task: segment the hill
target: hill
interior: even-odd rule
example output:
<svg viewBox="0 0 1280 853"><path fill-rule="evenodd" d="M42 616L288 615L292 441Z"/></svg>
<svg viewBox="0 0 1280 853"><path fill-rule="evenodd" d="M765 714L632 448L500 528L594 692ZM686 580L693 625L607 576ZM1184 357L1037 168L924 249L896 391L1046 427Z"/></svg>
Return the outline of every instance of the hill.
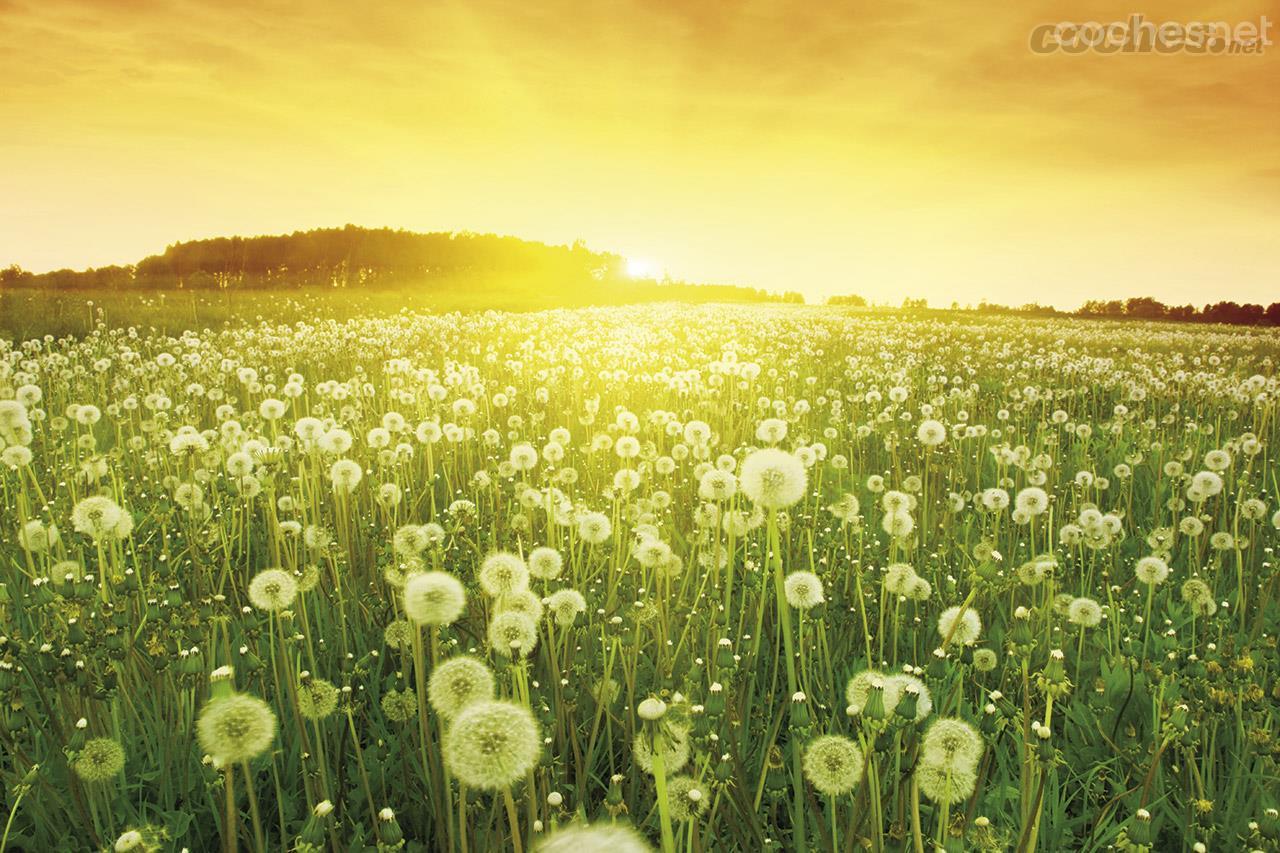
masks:
<svg viewBox="0 0 1280 853"><path fill-rule="evenodd" d="M132 265L119 265L76 271L64 269L37 275L14 266L0 272L0 287L103 291L234 290L329 287L358 289L371 292L410 288L417 294L456 287L551 305L564 305L648 301L738 302L803 301L799 294L776 294L748 287L629 277L621 255L591 250L580 242L565 247L505 236L460 232L419 233L385 228L371 229L349 225L268 236L222 237L179 242Z"/></svg>

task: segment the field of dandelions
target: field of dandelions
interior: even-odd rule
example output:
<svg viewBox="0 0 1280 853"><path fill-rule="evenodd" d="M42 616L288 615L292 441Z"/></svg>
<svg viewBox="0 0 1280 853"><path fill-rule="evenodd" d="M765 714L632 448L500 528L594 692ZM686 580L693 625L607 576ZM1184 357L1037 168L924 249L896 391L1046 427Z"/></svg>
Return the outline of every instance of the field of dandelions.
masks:
<svg viewBox="0 0 1280 853"><path fill-rule="evenodd" d="M412 315L282 325L259 321L178 336L102 327L76 338L0 342L0 851L695 851L1280 850L1277 459L1280 341L1261 332L1071 321L912 319L809 309L656 306L511 315Z"/></svg>

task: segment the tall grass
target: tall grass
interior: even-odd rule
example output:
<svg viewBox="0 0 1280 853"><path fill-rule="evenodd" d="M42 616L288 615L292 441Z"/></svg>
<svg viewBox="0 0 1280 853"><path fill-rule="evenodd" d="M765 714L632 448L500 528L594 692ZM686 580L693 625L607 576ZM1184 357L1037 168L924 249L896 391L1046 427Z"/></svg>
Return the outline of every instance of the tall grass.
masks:
<svg viewBox="0 0 1280 853"><path fill-rule="evenodd" d="M1155 325L1000 319L989 323L761 307L631 307L526 314L302 316L291 313L186 332L183 310L166 302L129 330L98 323L80 336L0 347L0 777L5 784L0 850L530 849L573 824L628 826L663 851L1277 849L1277 657L1276 339ZM264 699L274 730L211 725L235 695ZM493 682L433 682L441 665L469 654ZM432 571L462 582L461 613L433 592Z"/></svg>

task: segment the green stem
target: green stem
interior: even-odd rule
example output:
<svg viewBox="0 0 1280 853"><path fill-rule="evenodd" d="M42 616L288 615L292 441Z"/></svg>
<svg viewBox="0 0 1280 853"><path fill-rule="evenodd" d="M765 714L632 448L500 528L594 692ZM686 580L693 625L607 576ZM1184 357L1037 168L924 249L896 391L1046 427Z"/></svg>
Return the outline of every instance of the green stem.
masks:
<svg viewBox="0 0 1280 853"><path fill-rule="evenodd" d="M798 691L789 605L786 600L779 535L775 510L770 510L768 517L768 544L775 582L775 592L786 661L789 694L793 698ZM803 779L800 750L793 736L789 744L792 760L792 775L793 799L792 810L793 842L798 853L807 851L804 800Z"/></svg>

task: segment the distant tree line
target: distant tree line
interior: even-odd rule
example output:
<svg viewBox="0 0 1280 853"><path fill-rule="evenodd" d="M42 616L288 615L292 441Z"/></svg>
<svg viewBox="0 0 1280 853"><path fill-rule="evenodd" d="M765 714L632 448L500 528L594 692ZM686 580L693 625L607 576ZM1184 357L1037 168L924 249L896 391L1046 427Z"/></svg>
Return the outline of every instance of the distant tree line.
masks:
<svg viewBox="0 0 1280 853"><path fill-rule="evenodd" d="M867 307L869 303L866 298L855 294L830 296L827 300L827 304L835 306L858 307Z"/></svg>
<svg viewBox="0 0 1280 853"><path fill-rule="evenodd" d="M132 265L115 265L78 271L66 269L35 275L16 266L0 269L0 287L106 291L238 290L317 287L362 288L374 292L402 287L429 293L432 288L463 287L480 295L499 291L549 305L600 304L650 301L803 303L803 296L794 292L779 294L748 287L635 278L627 274L623 256L590 250L580 241L566 247L503 236L465 232L423 233L349 225L274 236L226 237L179 242ZM1119 300L1090 300L1072 313L1033 303L1015 307L985 302L966 310L954 302L950 309L992 314L1095 317L1280 326L1280 302L1264 305L1223 301L1197 308L1191 305L1170 306L1148 296ZM870 306L863 296L850 294L830 297L827 304L860 308ZM901 304L905 310L928 310L927 299L907 298Z"/></svg>
<svg viewBox="0 0 1280 853"><path fill-rule="evenodd" d="M1082 316L1121 317L1140 319L1162 319L1191 322L1214 323L1225 323L1239 325L1280 325L1280 302L1274 302L1267 306L1255 303L1237 303L1233 301L1220 301L1198 309L1191 305L1171 306L1149 297L1137 297L1125 300L1087 301L1076 313Z"/></svg>
<svg viewBox="0 0 1280 853"><path fill-rule="evenodd" d="M983 301L973 308L962 308L959 303L953 302L949 309L937 310L968 311L985 314L1000 314L1045 317L1067 317L1158 320L1184 322L1263 326L1280 326L1280 302L1274 302L1267 306L1255 303L1238 303L1231 301L1221 301L1198 308L1189 304L1177 306L1167 305L1151 297L1135 297L1122 300L1090 300L1074 311L1065 311L1036 303L1012 306ZM864 297L857 295L841 295L828 298L827 304L854 307L868 307L870 303ZM928 310L927 299L908 299L903 300L902 308L909 310Z"/></svg>
<svg viewBox="0 0 1280 853"><path fill-rule="evenodd" d="M555 302L628 301L678 300L695 301L804 301L798 293L779 294L733 285L697 285L680 281L631 278L626 272L623 256L591 250L580 241L568 246L556 246L504 236L470 233L419 233L389 229L369 229L351 225L275 236L227 237L178 242L134 265L117 265L78 271L66 269L37 275L14 266L0 271L0 286L106 290L141 289L256 289L323 286L380 289L411 286L428 288L461 284L520 289L555 297Z"/></svg>

